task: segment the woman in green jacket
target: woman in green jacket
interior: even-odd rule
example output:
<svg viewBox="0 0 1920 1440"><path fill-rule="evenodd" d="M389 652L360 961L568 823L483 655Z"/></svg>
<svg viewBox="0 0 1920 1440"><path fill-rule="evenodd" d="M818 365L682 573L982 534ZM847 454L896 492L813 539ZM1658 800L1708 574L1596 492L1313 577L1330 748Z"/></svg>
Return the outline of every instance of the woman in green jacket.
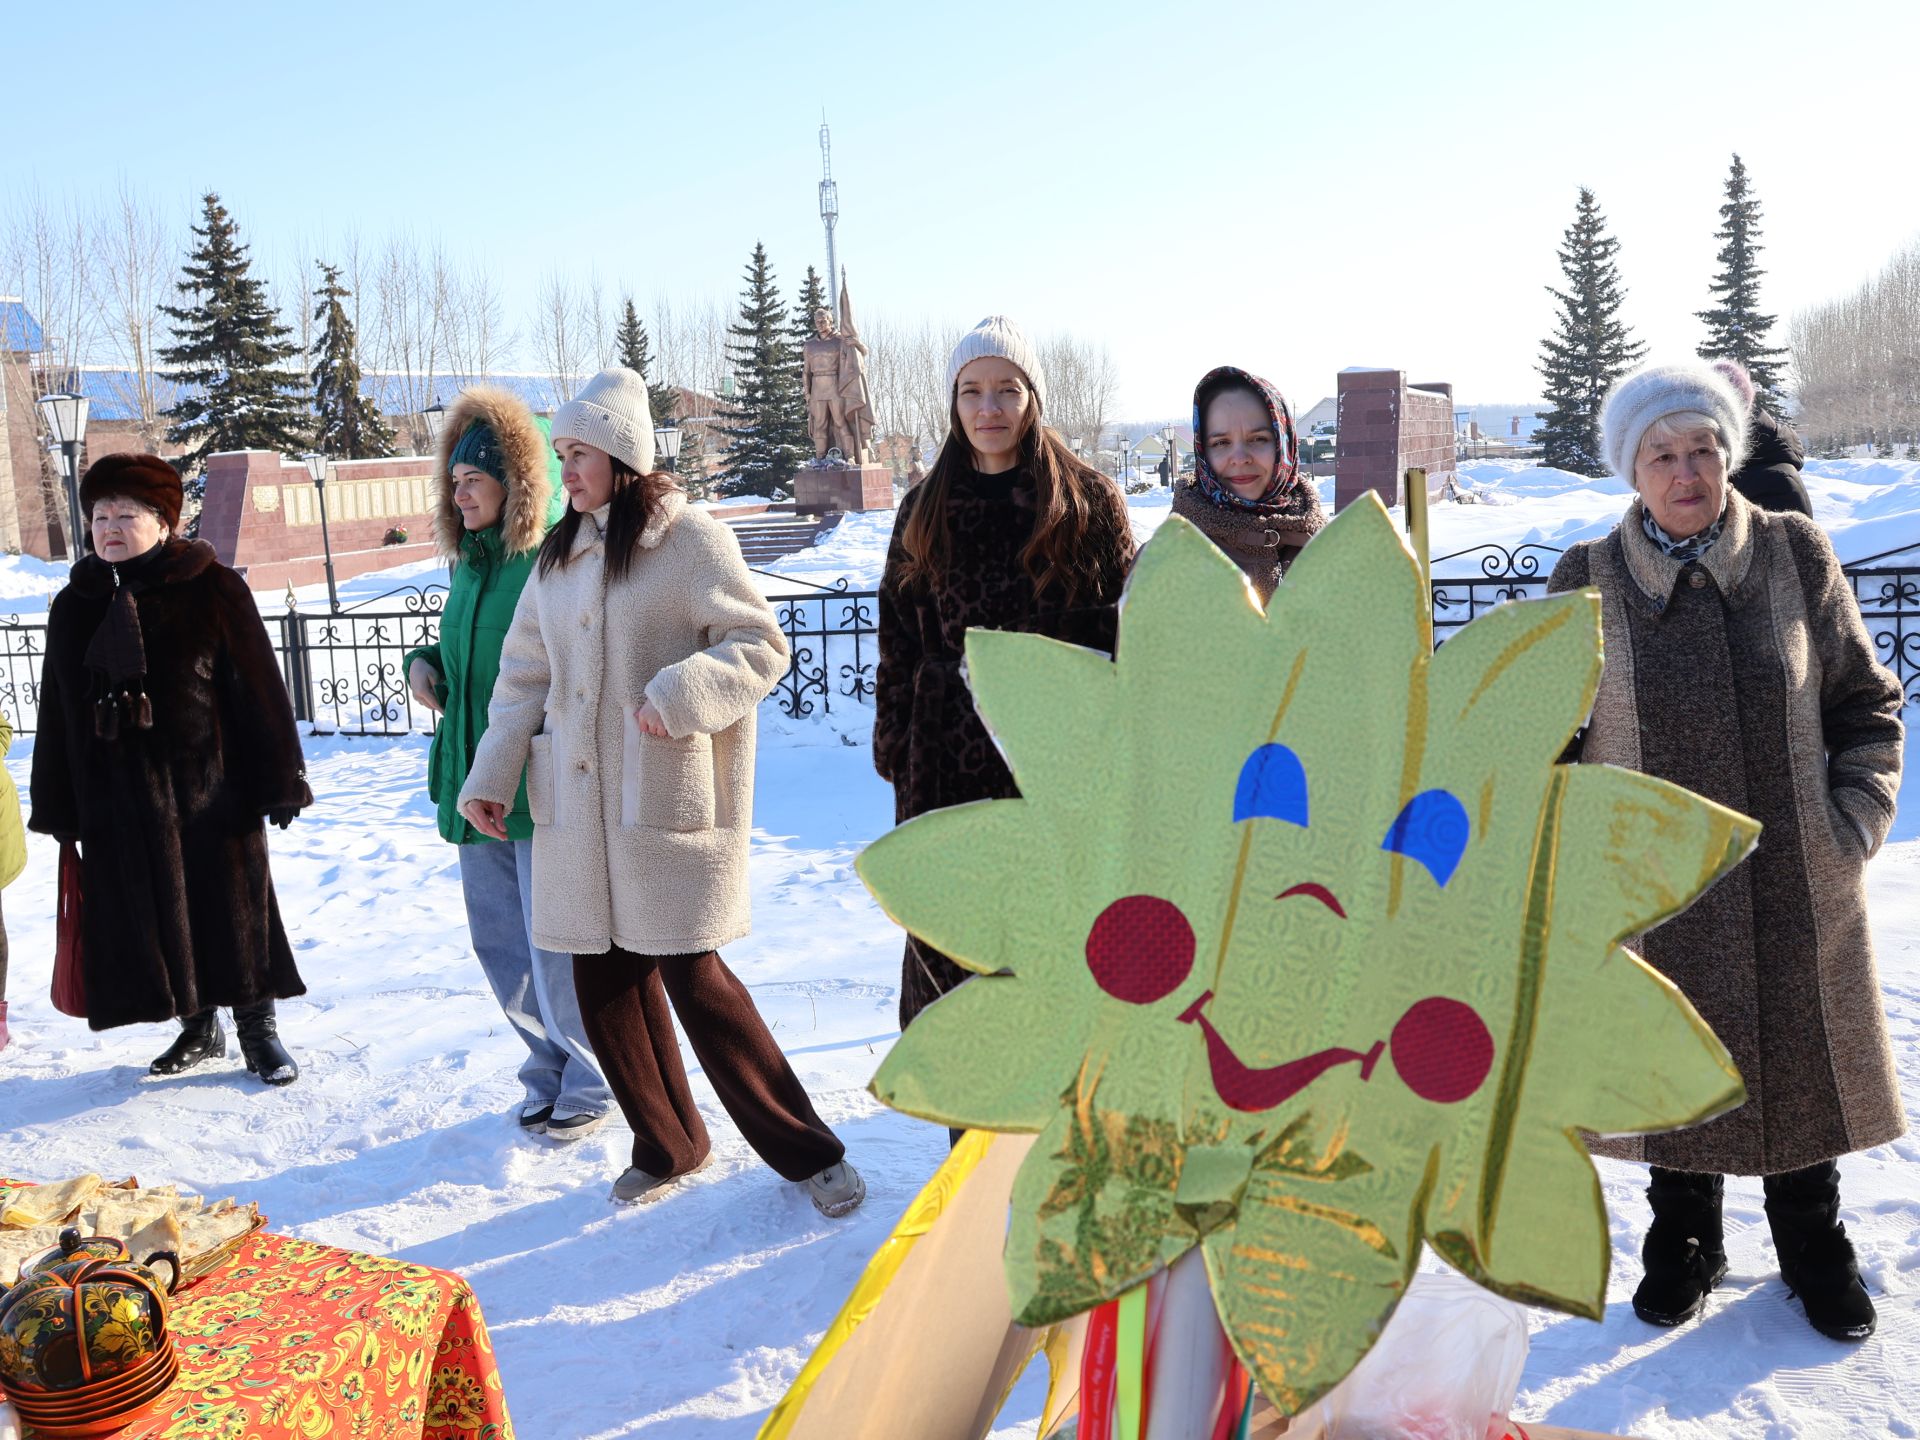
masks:
<svg viewBox="0 0 1920 1440"><path fill-rule="evenodd" d="M546 421L533 416L521 399L500 387L474 386L463 392L449 411L437 453L435 535L452 577L437 644L410 652L404 659L409 686L418 702L441 715L429 758L429 784L443 837L456 845L472 944L503 1011L529 1050L519 1074L526 1093L518 1117L522 1129L558 1140L577 1140L602 1124L612 1100L586 1037L574 989L572 957L539 949L531 942L532 833L524 780L506 822L507 842L496 842L476 831L459 812L457 801L483 732L505 638L541 541L566 503Z"/></svg>

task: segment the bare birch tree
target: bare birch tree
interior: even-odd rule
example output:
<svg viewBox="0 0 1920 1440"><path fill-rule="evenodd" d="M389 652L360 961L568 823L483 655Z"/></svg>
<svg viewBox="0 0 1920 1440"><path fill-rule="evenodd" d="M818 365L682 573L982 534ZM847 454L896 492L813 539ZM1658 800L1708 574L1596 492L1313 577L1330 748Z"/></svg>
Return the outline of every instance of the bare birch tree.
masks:
<svg viewBox="0 0 1920 1440"><path fill-rule="evenodd" d="M171 276L180 239L155 208L123 178L114 199L98 219L94 230L93 303L103 338L103 350L120 368L107 384L113 399L137 427L141 445L150 450L157 448L166 424L159 413L174 402L174 386L161 374L156 350L167 331L158 307L169 295Z"/></svg>
<svg viewBox="0 0 1920 1440"><path fill-rule="evenodd" d="M1884 456L1920 446L1920 238L1895 255L1883 270L1850 295L1802 310L1793 317L1789 329L1798 419L1816 451L1829 453L1865 443Z"/></svg>
<svg viewBox="0 0 1920 1440"><path fill-rule="evenodd" d="M490 266L478 261L458 277L452 291L453 301L448 332L449 369L465 384L488 379L507 357L514 337L505 322L504 298Z"/></svg>
<svg viewBox="0 0 1920 1440"><path fill-rule="evenodd" d="M444 249L437 241L425 252L411 235L396 235L383 247L373 273L372 325L362 332L364 349L380 363L367 367L385 373L378 397L386 414L401 432L413 453L425 453L431 442L422 414L435 401L448 364L448 324L452 282Z"/></svg>
<svg viewBox="0 0 1920 1440"><path fill-rule="evenodd" d="M37 188L22 193L0 230L0 293L18 295L42 328L42 349L32 360L31 382L36 394L84 386L79 368L87 361L97 337L97 314L93 301L93 248L87 216L72 202L58 205ZM36 404L25 419L32 426L39 465L38 487L44 513L71 554L63 478L49 448L44 418ZM15 489L10 489L0 507L0 527L16 533L21 523L14 509Z"/></svg>
<svg viewBox="0 0 1920 1440"><path fill-rule="evenodd" d="M556 402L564 403L572 398L581 367L586 339L582 334L581 302L570 279L558 269L549 270L539 289L531 330L539 367L553 375Z"/></svg>
<svg viewBox="0 0 1920 1440"><path fill-rule="evenodd" d="M1107 344L1064 333L1045 337L1039 345L1041 362L1046 372L1048 392L1046 422L1065 437L1083 437L1089 455L1094 451L1108 423L1119 382L1117 367Z"/></svg>

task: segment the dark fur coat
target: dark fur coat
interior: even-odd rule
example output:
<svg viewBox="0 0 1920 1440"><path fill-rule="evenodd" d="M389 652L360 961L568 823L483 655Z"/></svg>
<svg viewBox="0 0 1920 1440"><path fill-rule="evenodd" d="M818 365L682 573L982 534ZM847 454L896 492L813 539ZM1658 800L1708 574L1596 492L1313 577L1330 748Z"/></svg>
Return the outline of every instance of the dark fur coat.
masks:
<svg viewBox="0 0 1920 1440"><path fill-rule="evenodd" d="M879 657L875 695L875 767L895 788L897 821L970 801L1017 797L1015 781L977 713L962 670L964 636L968 628L1029 632L1109 653L1114 649L1119 602L1134 550L1125 505L1115 487L1102 483L1088 543L1096 551L1098 590L1068 605L1055 589L1039 596L1018 557L1032 532L1035 502L1032 481L1018 471L992 477L962 470L948 495L952 558L937 585L903 585L900 537L926 486L910 490L898 513L878 600ZM909 937L901 1002L902 1025L968 974L939 952Z"/></svg>
<svg viewBox="0 0 1920 1440"><path fill-rule="evenodd" d="M97 724L96 701L105 689L103 673L87 664L88 649L115 596L115 568L95 556L82 560L50 608L31 787L32 829L82 846L84 974L92 1029L165 1020L216 1006L241 1006L305 993L280 918L271 881L263 817L312 804L287 687L258 610L243 581L203 543L173 541L119 569L135 595L152 723Z"/></svg>

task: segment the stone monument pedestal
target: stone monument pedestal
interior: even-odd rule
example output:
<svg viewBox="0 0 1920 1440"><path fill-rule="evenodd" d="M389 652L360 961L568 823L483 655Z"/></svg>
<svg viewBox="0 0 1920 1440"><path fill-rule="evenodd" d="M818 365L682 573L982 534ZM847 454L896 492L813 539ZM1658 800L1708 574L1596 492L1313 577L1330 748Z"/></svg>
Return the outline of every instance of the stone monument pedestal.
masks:
<svg viewBox="0 0 1920 1440"><path fill-rule="evenodd" d="M890 509L894 506L893 478L889 466L873 463L856 465L844 464L804 466L796 473L794 495L796 508L802 512L825 513Z"/></svg>

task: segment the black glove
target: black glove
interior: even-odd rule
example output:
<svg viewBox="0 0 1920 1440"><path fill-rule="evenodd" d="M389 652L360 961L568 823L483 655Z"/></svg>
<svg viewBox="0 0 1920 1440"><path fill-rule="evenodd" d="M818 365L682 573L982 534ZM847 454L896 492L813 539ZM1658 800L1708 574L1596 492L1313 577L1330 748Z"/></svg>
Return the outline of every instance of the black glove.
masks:
<svg viewBox="0 0 1920 1440"><path fill-rule="evenodd" d="M301 807L288 805L276 807L268 812L268 819L276 826L284 830L290 827L291 823L298 816Z"/></svg>

